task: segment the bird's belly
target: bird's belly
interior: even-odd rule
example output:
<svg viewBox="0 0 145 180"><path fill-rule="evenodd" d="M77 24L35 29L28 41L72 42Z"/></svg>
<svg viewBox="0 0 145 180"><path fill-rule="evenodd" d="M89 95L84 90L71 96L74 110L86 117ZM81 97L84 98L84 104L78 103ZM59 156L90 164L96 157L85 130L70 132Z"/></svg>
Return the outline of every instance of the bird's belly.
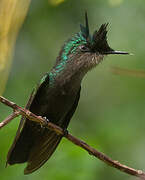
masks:
<svg viewBox="0 0 145 180"><path fill-rule="evenodd" d="M46 92L43 93L43 97L41 94L41 97L36 97L33 102L30 108L31 111L37 115L39 115L43 117L47 117L50 121L58 125L61 125L62 121L63 121L66 114L68 113L72 106L74 102L76 97L76 93L64 93L63 91L59 91L59 93L57 89L57 91L52 91L46 93Z"/></svg>

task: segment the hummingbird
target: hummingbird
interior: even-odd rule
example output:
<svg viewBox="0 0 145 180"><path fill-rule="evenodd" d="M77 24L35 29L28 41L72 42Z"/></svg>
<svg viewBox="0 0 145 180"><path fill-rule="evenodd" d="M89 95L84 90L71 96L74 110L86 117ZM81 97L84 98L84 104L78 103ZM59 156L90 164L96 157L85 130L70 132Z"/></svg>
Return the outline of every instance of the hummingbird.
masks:
<svg viewBox="0 0 145 180"><path fill-rule="evenodd" d="M30 97L26 106L26 109L28 109L35 114L42 117L46 117L49 121L57 125L66 130L70 121L78 105L81 89L81 83L83 79L87 72L98 65L102 61L105 56L112 54L121 54L125 55L130 53L120 51L116 51L111 48L108 44L107 39L107 29L108 23L102 24L99 30L94 31L93 35L90 35L89 31L89 27L87 13L85 13L85 26L80 24L80 31L66 41L60 51L55 64L50 71L43 76L38 85L33 91ZM39 123L31 121L24 117L22 117L13 143L10 148L7 156L7 160L6 164L12 165L14 164L27 162L27 166L24 170L24 174L29 174L35 171L41 167L51 156L54 152L61 140L63 136L57 134L53 131L47 128L43 127Z"/></svg>

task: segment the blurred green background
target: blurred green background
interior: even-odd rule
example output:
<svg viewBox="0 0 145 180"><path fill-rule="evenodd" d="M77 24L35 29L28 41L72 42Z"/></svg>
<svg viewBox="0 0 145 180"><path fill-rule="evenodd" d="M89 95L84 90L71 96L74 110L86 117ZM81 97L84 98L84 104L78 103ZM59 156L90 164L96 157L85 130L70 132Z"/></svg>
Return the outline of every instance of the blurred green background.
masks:
<svg viewBox="0 0 145 180"><path fill-rule="evenodd" d="M129 1L121 0L67 0L58 5L54 5L52 1L44 0L32 0L28 14L17 40L15 51L14 59L6 89L3 95L21 106L25 106L32 89L41 78L45 72L49 71L54 63L59 51L65 40L66 40L75 33L79 31L79 24L84 22L84 11L88 10L89 21L91 32L98 28L102 23L109 22L108 33L108 40L111 47L117 50L123 50L134 53L134 56L130 56L112 55L105 58L103 62L93 70L89 72L83 81L80 103L68 129L72 134L85 141L95 148L103 152L112 158L132 167L139 169L145 170L145 82L144 78L135 77L124 75L114 75L110 68L114 66L131 69L145 69L145 0L138 1L134 0ZM136 178L122 173L115 169L110 167L87 153L82 149L63 139L53 156L41 169L30 175L24 176L23 171L26 164L10 166L5 169L5 164L7 152L14 138L19 121L19 119L12 122L0 131L0 180L24 180L41 179L45 180L49 179L54 180L108 180L135 180ZM3 120L12 111L0 103L0 119Z"/></svg>

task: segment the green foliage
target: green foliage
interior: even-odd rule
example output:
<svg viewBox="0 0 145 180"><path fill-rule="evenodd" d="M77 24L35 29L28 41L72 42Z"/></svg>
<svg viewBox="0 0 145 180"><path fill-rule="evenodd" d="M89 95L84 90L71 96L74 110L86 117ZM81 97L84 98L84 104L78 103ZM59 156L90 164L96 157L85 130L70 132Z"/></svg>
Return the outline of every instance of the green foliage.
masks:
<svg viewBox="0 0 145 180"><path fill-rule="evenodd" d="M111 66L116 66L131 69L140 69L144 70L145 64L144 52L145 40L145 1L117 1L118 3L112 0L105 1L99 0L86 0L74 1L72 0L66 1L58 6L53 6L46 1L34 0L31 4L29 12L16 44L16 51L10 76L4 96L24 107L28 98L33 88L40 79L53 65L60 49L64 42L80 29L79 24L84 22L84 11L87 10L90 24L90 30L98 29L102 23L109 22L108 32L108 41L111 47L116 50L123 50L134 53L134 56L126 56L112 55L104 59L104 61L86 76L83 82L80 102L77 110L69 126L69 131L74 135L82 139L111 157L135 168L144 169L145 165L145 145L144 140L145 130L145 79L136 77L131 77L124 75L121 76L112 74L111 70ZM86 180L90 179L107 180L105 179L118 180L136 179L107 166L103 163L88 154L83 150L75 146L66 140L62 141L54 155L42 168L32 175L24 176L23 171L25 165L17 165L5 168L6 155L16 131L18 124L17 120L12 122L0 132L1 141L0 148L0 164L1 180L15 180L20 179L31 180L35 179L70 180ZM11 111L6 107L0 104L0 117L2 121Z"/></svg>

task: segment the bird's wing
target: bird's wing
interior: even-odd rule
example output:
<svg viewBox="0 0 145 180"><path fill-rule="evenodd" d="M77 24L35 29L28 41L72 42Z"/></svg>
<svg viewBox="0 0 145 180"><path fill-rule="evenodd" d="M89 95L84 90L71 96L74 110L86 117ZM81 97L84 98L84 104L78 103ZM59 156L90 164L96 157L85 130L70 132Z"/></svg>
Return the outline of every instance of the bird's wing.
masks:
<svg viewBox="0 0 145 180"><path fill-rule="evenodd" d="M43 134L43 136L40 135L41 140L38 139L39 145L38 143L36 148L34 145L33 149L32 149L29 157L27 166L24 171L25 174L28 174L33 172L42 166L51 156L55 150L60 141L62 137L61 135L58 135L53 131L46 129L44 129ZM80 92L81 88L80 88L75 99L75 101L73 105L70 109L69 111L62 122L62 125L59 126L63 127L65 129L66 129L72 116L74 113L78 104L80 96ZM44 140L41 138L45 138Z"/></svg>
<svg viewBox="0 0 145 180"><path fill-rule="evenodd" d="M16 135L12 144L8 152L7 156L7 160L6 165L7 167L7 164L13 164L12 159L11 161L12 157L12 154L14 153L12 153L14 149L18 139L19 139L21 132L26 122L26 117L22 117L18 128L16 134ZM50 77L46 74L33 90L25 107L27 109L29 109L32 103L33 99L34 99L38 89L39 89L45 80L49 80L45 78L49 77L48 78Z"/></svg>

